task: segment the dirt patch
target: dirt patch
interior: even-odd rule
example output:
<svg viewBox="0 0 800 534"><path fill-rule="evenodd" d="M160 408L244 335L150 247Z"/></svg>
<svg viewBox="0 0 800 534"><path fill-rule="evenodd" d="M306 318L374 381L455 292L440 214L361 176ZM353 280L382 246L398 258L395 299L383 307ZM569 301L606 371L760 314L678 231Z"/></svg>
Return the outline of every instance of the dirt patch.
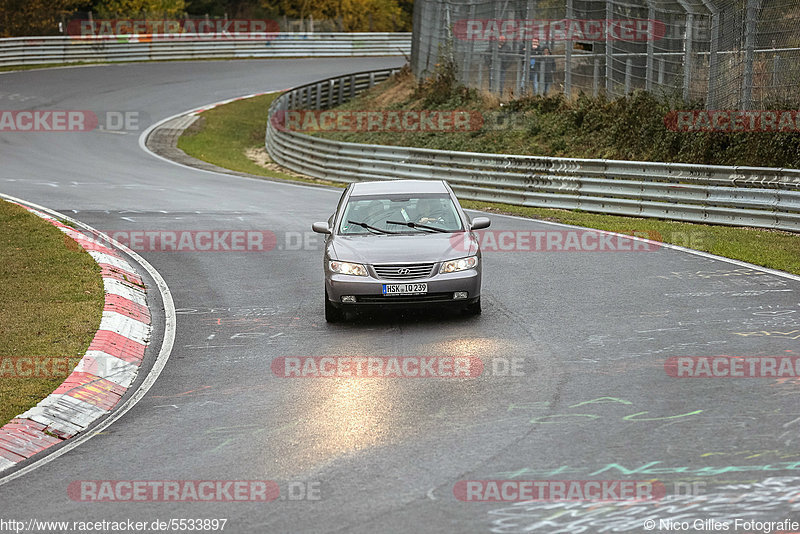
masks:
<svg viewBox="0 0 800 534"><path fill-rule="evenodd" d="M245 150L245 155L257 165L268 170L288 175L296 178L300 178L306 181L312 181L320 184L329 185L339 185L332 182L297 173L287 168L280 166L271 159L265 147L254 147Z"/></svg>
<svg viewBox="0 0 800 534"><path fill-rule="evenodd" d="M381 109L389 107L393 104L407 102L411 99L415 91L417 83L413 75L409 72L400 72L392 80L390 86L382 90L377 91L368 97L371 104L377 105Z"/></svg>

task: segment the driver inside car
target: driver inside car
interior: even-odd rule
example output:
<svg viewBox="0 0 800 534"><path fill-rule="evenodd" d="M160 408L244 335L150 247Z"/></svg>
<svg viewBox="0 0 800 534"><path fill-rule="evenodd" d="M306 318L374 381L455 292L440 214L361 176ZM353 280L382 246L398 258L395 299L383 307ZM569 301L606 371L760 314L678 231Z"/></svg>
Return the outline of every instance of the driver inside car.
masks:
<svg viewBox="0 0 800 534"><path fill-rule="evenodd" d="M426 224L439 222L443 222L445 214L441 203L438 199L428 198L424 198L417 201L416 211L417 217L416 222L420 224Z"/></svg>

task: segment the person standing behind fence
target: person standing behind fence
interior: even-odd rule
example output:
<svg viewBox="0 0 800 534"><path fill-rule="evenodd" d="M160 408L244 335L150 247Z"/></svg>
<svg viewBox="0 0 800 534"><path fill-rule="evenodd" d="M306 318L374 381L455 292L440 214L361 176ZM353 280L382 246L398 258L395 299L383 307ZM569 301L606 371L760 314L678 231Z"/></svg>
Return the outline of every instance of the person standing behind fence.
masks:
<svg viewBox="0 0 800 534"><path fill-rule="evenodd" d="M529 70L529 79L532 84L533 93L537 95L539 91L540 69L542 62L539 57L541 53L541 50L538 38L533 38L531 42L532 51L531 54Z"/></svg>
<svg viewBox="0 0 800 534"><path fill-rule="evenodd" d="M545 47L543 50L543 56L544 83L543 94L547 94L553 82L553 78L555 67L555 61L549 48Z"/></svg>
<svg viewBox="0 0 800 534"><path fill-rule="evenodd" d="M507 39L504 35L500 35L498 39L498 57L500 65L499 86L499 93L502 95L505 89L506 71L512 59L512 52L511 47Z"/></svg>

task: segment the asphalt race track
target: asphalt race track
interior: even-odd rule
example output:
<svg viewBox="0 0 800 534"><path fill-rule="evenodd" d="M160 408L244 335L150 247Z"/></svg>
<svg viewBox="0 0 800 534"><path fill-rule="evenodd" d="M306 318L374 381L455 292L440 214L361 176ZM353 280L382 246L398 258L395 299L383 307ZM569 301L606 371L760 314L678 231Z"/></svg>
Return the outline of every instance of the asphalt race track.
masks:
<svg viewBox="0 0 800 534"><path fill-rule="evenodd" d="M340 194L339 190L220 175L181 167L158 159L139 148L139 132L93 133L0 133L0 192L53 208L103 231L236 230L272 232L278 245L268 252L140 252L161 274L172 291L178 316L175 346L165 369L146 397L106 431L46 465L0 486L1 516L18 520L101 521L227 518L225 532L431 532L672 532L666 528L647 530L645 520L800 520L800 380L788 378L679 379L667 375L664 360L679 356L797 356L800 337L800 280L672 249L630 252L487 252L484 257L483 315L475 319L445 314L384 314L330 326L323 320L320 240L310 233L310 223L328 218ZM153 63L29 71L0 75L0 109L138 111L147 117L141 128L182 111L245 94L280 89L342 73L399 65L397 58ZM476 378L375 379L277 378L269 367L277 356L472 356L484 361L484 373ZM273 480L280 486L282 498L271 502L77 502L68 497L68 484L83 480ZM459 480L660 480L667 495L657 502L461 502L453 494ZM562 226L493 215L492 230L565 231ZM297 247L298 238L317 239Z"/></svg>

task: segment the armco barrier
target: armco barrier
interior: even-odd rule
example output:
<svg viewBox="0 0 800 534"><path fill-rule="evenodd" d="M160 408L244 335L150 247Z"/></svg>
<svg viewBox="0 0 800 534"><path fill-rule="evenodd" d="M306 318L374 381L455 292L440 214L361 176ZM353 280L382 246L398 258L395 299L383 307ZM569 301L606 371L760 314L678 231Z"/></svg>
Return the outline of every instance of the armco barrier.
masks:
<svg viewBox="0 0 800 534"><path fill-rule="evenodd" d="M524 206L583 210L600 213L669 219L689 222L761 227L800 232L800 170L774 168L742 167L488 154L340 142L278 128L272 119L276 112L297 109L323 109L346 101L392 74L395 70L376 70L327 79L294 88L275 99L270 109L266 137L266 147L273 161L296 172L336 182L397 179L446 179L462 199L499 202Z"/></svg>
<svg viewBox="0 0 800 534"><path fill-rule="evenodd" d="M85 62L107 62L192 59L314 57L390 56L410 54L410 33L289 33L265 34L262 39L257 35L231 33L222 37L184 36L179 39L156 35L140 36L100 37L57 36L10 38L0 39L0 67L58 63Z"/></svg>

